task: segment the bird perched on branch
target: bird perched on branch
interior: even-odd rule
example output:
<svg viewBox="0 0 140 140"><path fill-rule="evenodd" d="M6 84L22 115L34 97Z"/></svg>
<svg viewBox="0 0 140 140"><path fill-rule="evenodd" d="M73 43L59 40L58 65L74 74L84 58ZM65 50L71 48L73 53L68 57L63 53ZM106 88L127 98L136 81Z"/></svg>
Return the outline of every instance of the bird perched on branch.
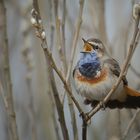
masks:
<svg viewBox="0 0 140 140"><path fill-rule="evenodd" d="M80 93L85 99L85 104L91 104L92 106L96 106L96 105L99 101L103 101L103 100L117 81L120 74L120 67L117 61L108 55L102 42L98 39L97 39L92 38L87 40L83 39L84 43L84 46L82 52L80 52L81 55L79 60L73 72L74 82L75 80L75 86L79 94ZM105 105L106 107L113 108L135 108L140 107L140 93L133 89L128 86L128 83L126 78L124 75L121 82L116 90L111 96L109 100Z"/></svg>

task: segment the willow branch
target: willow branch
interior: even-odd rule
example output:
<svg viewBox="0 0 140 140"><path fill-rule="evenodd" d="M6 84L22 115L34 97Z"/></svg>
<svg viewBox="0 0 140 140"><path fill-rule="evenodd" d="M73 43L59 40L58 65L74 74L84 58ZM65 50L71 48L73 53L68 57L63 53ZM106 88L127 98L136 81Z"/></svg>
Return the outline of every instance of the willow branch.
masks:
<svg viewBox="0 0 140 140"><path fill-rule="evenodd" d="M139 137L140 139L140 133L139 133L131 140L138 140Z"/></svg>
<svg viewBox="0 0 140 140"><path fill-rule="evenodd" d="M61 37L60 30L60 26L60 22L55 22L58 23L59 23L59 24L55 24L58 25L59 25L59 26L57 26L57 30L59 31L58 33L59 45L58 44L59 48L59 51L60 57L63 67L64 76L66 76L67 70L67 66L68 66L66 62L66 58L65 43L65 24L66 8L66 0L63 0L63 6L62 21L61 25L62 27L62 35ZM73 132L74 140L78 140L78 132L76 120L74 107L72 99L71 100L70 96L68 96L68 104L70 112L71 119L72 129L73 127ZM65 92L67 91L64 91L62 99L62 103L64 104L65 94L66 94ZM69 84L70 91L71 89L71 87L70 82L66 82ZM59 21L58 19L55 20ZM79 11L81 10L80 8Z"/></svg>
<svg viewBox="0 0 140 140"><path fill-rule="evenodd" d="M123 140L126 139L127 136L136 118L140 112L140 110L137 110L136 112L129 123L125 131L123 136Z"/></svg>
<svg viewBox="0 0 140 140"><path fill-rule="evenodd" d="M40 7L38 6L33 5L34 7L34 9L32 11L32 16L33 20L32 18L33 25L36 29L36 34L38 38L39 36L40 40L41 38L42 46L46 60L46 63L49 64L49 79L51 82L51 84L53 92L56 105L59 118L59 120L62 131L63 138L69 140L68 132L67 129L65 121L63 109L63 105L61 103L58 92L56 86L54 77L53 72L52 66L53 64L56 69L57 69L56 65L52 57L52 55L50 51L49 52L47 43L44 29L42 24L40 23L42 23L41 16L39 10L40 9L35 9L36 7ZM33 2L33 3L38 4L37 0L32 0L37 2ZM51 59L53 61L47 61ZM62 75L60 72L59 73Z"/></svg>
<svg viewBox="0 0 140 140"><path fill-rule="evenodd" d="M49 48L44 48L44 52L47 54L51 64L51 66L55 71L56 72L63 83L64 85L64 87L73 101L77 108L81 115L82 113L83 115L83 111L79 104L73 95L71 90L70 90L69 86L66 81L64 77L63 77L61 73L58 69L51 54L48 49ZM43 45L45 43L44 41Z"/></svg>
<svg viewBox="0 0 140 140"><path fill-rule="evenodd" d="M7 104L6 110L8 115L8 123L9 127L8 125L9 134L11 138L11 140L17 140L19 139L18 136L16 120L16 115L14 109L14 103L13 99L12 84L10 70L9 56L8 43L7 34L6 27L7 29L6 22L6 10L4 5L4 1L2 0L0 2L0 14L1 18L0 22L1 27L0 34L0 40L1 44L0 46L2 47L4 56L4 67L3 67L5 83L6 86L4 88L4 93L6 94L5 96Z"/></svg>
<svg viewBox="0 0 140 140"><path fill-rule="evenodd" d="M67 84L66 80L63 76L61 72L57 67L51 53L48 48L47 45L46 37L45 34L44 29L41 24L41 20L40 23L36 21L39 21L38 17L41 17L36 9L33 9L32 13L32 17L33 17L31 20L32 24L36 29L36 33L37 37L41 39L42 43L42 47L44 51L44 52L47 56L50 61L50 64L51 66L55 71L63 83L65 89L73 101L75 105L80 113L82 115L86 116L83 112L83 111L79 104L73 95L71 89L70 89L68 84Z"/></svg>
<svg viewBox="0 0 140 140"><path fill-rule="evenodd" d="M71 53L70 62L68 69L67 76L66 77L66 81L68 81L72 70L72 68L74 57L75 52L78 39L81 25L82 21L82 16L84 4L84 0L80 0L79 3L80 4L79 13L76 26L74 34L74 36L72 44L72 48L70 49L72 49Z"/></svg>
<svg viewBox="0 0 140 140"><path fill-rule="evenodd" d="M31 60L29 56L32 55L30 49L26 43L25 43L25 47L22 52L22 53L25 63L27 70L26 81L27 89L29 94L28 94L30 102L29 103L28 108L29 112L29 116L31 123L32 136L32 140L37 140L37 131L36 126L35 115L33 95L32 86L31 87L32 83L32 75L34 67L33 65L32 58ZM26 42L26 40L28 37L28 35L24 35L25 42ZM29 28L25 29L26 30Z"/></svg>
<svg viewBox="0 0 140 140"><path fill-rule="evenodd" d="M79 35L81 25L82 21L82 16L84 4L84 0L79 0L80 7L79 8L79 13L77 18L75 30L74 34L74 38L72 44L72 48L70 62L67 73L66 77L66 81L69 85L70 91L71 89L71 88L69 80L70 74L71 74L72 66L74 58L75 51ZM76 121L74 109L73 103L70 97L68 95L68 100L70 111L72 122L74 137L75 140L77 140L78 139L78 135ZM65 94L64 92L63 100L62 100L64 103ZM63 14L63 20L65 20L65 15ZM65 4L65 0L64 1L64 6ZM64 9L63 13L65 10L65 7ZM63 24L64 26L64 23ZM63 32L64 34L64 31ZM64 36L63 37L64 39Z"/></svg>
<svg viewBox="0 0 140 140"><path fill-rule="evenodd" d="M108 94L107 95L102 102L101 102L92 110L88 113L88 117L87 121L88 120L98 111L102 108L102 105L107 103L107 102L115 91L119 85L122 80L122 79L124 76L125 75L126 75L130 62L131 59L135 49L137 46L140 36L140 31L138 27L139 25L139 21L140 17L139 16L136 20L135 25L134 32L131 44L130 45L128 53L123 65L121 71L120 75L116 83L112 88Z"/></svg>
<svg viewBox="0 0 140 140"><path fill-rule="evenodd" d="M67 72L67 63L66 59L67 61L66 56L66 52L65 39L65 27L66 13L66 0L63 0L63 7L62 20L62 40L63 44L62 42L62 47L64 54L63 54L65 59L64 64L64 66Z"/></svg>
<svg viewBox="0 0 140 140"><path fill-rule="evenodd" d="M62 130L63 138L67 140L69 140L69 137L67 128L64 115L63 106L60 100L58 91L56 86L53 72L51 67L49 65L50 70L49 73L51 78L50 78L52 89L54 96L55 101L58 114L59 118L60 125ZM48 59L46 55L45 53L46 60L47 59Z"/></svg>
<svg viewBox="0 0 140 140"><path fill-rule="evenodd" d="M65 76L66 74L67 67L66 62L66 58L64 54L65 54L63 47L65 46L62 45L63 43L61 36L60 28L61 24L60 21L61 23L60 19L57 18L56 21L56 25L57 39L57 46L60 59L60 60L62 64L62 70Z"/></svg>
<svg viewBox="0 0 140 140"><path fill-rule="evenodd" d="M87 140L87 121L86 123L85 119L83 119L82 132L82 140Z"/></svg>

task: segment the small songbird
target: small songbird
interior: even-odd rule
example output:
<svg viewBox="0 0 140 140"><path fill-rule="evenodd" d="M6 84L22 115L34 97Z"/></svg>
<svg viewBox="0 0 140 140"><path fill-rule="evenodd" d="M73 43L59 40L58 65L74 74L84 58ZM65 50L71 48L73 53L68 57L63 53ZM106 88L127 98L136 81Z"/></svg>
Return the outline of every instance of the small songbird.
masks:
<svg viewBox="0 0 140 140"><path fill-rule="evenodd" d="M117 61L109 56L107 53L105 48L102 42L98 39L97 39L92 38L87 40L83 39L84 43L84 45L83 49L80 53L80 58L73 72L73 75L77 92L81 94L81 96L83 96L85 100L85 104L91 104L92 106L96 106L96 104L100 101L102 101L109 92L113 86L117 81L120 74L120 67ZM140 93L133 89L128 86L128 83L126 77L124 76L120 84L116 90L112 95L109 100L106 104L105 106L111 108L135 108L140 107Z"/></svg>

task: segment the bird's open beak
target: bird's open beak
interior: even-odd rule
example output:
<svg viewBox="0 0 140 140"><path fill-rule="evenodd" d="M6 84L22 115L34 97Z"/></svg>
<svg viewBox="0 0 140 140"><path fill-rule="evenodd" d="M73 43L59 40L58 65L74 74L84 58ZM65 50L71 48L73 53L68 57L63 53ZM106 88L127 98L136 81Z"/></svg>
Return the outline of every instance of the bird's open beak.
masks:
<svg viewBox="0 0 140 140"><path fill-rule="evenodd" d="M82 39L85 45L86 42L87 43L88 43L83 37Z"/></svg>
<svg viewBox="0 0 140 140"><path fill-rule="evenodd" d="M82 53L87 53L92 51L93 49L93 47L87 42L89 41L86 41L83 37L82 39L84 43L84 47Z"/></svg>

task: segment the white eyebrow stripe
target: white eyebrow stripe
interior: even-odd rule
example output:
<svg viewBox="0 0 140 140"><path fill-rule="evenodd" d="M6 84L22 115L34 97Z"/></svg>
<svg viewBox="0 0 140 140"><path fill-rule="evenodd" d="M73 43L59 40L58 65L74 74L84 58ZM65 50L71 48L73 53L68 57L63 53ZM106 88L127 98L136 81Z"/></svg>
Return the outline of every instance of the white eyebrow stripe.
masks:
<svg viewBox="0 0 140 140"><path fill-rule="evenodd" d="M99 46L100 44L101 43L91 42L90 41L88 42L94 46Z"/></svg>

